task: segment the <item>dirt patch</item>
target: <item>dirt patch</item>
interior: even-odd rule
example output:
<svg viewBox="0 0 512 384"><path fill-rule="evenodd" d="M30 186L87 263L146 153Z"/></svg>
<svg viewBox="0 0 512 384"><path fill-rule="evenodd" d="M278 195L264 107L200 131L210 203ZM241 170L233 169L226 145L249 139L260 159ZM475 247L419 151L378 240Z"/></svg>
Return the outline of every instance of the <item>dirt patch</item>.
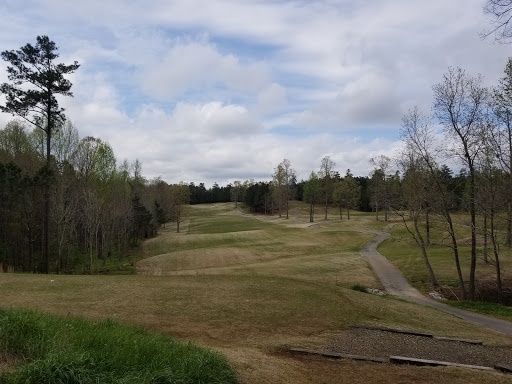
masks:
<svg viewBox="0 0 512 384"><path fill-rule="evenodd" d="M441 340L427 337L356 328L345 331L342 335L332 340L325 349L329 351L343 353L368 356L380 358L386 358L395 355L423 359L438 360L456 363L491 367L497 364L512 364L512 347L506 346L496 346L476 345L454 341Z"/></svg>
<svg viewBox="0 0 512 384"><path fill-rule="evenodd" d="M0 353L0 376L4 374L9 374L13 372L16 368L18 362L9 356Z"/></svg>

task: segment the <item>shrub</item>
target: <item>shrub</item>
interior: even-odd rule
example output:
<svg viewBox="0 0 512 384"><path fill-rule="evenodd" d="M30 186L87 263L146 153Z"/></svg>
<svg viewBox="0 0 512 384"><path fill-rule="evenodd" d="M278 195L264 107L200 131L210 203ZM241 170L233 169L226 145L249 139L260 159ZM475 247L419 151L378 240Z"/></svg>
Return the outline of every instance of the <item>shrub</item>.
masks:
<svg viewBox="0 0 512 384"><path fill-rule="evenodd" d="M350 287L350 289L361 292L368 293L368 288L363 285L359 284L355 284Z"/></svg>

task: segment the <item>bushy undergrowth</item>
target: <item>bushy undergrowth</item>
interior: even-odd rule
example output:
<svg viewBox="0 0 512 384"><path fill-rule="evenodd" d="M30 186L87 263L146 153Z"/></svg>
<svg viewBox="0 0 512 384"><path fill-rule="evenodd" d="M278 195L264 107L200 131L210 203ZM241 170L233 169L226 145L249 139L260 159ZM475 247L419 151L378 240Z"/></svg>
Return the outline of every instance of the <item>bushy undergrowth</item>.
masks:
<svg viewBox="0 0 512 384"><path fill-rule="evenodd" d="M354 284L356 285L352 285L350 288L353 290L361 292L368 293L368 288L361 284Z"/></svg>
<svg viewBox="0 0 512 384"><path fill-rule="evenodd" d="M81 319L59 317L26 310L0 309L0 358L14 360L17 367L14 372L0 376L0 384L63 383L102 383L106 384L113 383L133 384L146 383L237 383L236 375L224 358L213 352L189 343L185 344L171 339L163 335L151 334L141 328L125 326L108 319L103 321L93 322Z"/></svg>

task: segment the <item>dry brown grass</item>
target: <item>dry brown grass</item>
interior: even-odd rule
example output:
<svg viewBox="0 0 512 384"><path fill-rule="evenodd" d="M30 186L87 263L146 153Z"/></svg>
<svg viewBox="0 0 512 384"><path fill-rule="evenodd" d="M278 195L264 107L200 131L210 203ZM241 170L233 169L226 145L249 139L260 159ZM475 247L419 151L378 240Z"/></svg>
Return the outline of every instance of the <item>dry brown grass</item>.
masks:
<svg viewBox="0 0 512 384"><path fill-rule="evenodd" d="M224 275L214 276L179 276L173 277L137 276L49 276L4 274L0 283L3 305L39 309L64 315L97 318L111 317L122 322L140 324L151 330L210 347L225 354L237 369L244 383L316 383L319 378L328 382L395 382L408 379L418 383L439 382L454 376L461 382L474 383L485 378L491 382L506 382L502 376L463 370L404 368L382 365L327 361L316 359L292 357L280 351L285 345L321 348L351 324L379 325L433 332L440 335L477 338L496 344L512 341L497 333L471 325L438 311L392 299L384 298L331 286L294 279ZM339 374L346 381L332 381Z"/></svg>
<svg viewBox="0 0 512 384"><path fill-rule="evenodd" d="M444 382L472 384L510 382L504 375L457 369L404 367L345 361L334 361L309 357L293 357L284 352L285 346L321 348L352 324L383 326L430 332L438 335L479 339L492 344L512 344L512 339L492 331L469 324L442 312L397 300L354 291L344 288L356 282L375 286L375 278L357 251L371 235L357 231L372 229L363 219L340 222L335 220L321 223L321 228L289 228L300 223L301 218L294 218L295 222L282 219L245 216L223 204L203 207L192 207L188 231L176 235L171 228L146 244L146 253L153 256L143 262L155 269L161 267L175 276L55 276L4 274L0 279L1 305L39 309L58 314L96 318L111 317L122 322L139 324L152 330L210 347L226 355L238 372L243 383L421 383ZM245 228L262 227L246 231L232 231L238 227ZM229 231L222 232L222 216ZM202 227L203 233L193 232ZM215 225L210 225L208 220L214 220Z"/></svg>

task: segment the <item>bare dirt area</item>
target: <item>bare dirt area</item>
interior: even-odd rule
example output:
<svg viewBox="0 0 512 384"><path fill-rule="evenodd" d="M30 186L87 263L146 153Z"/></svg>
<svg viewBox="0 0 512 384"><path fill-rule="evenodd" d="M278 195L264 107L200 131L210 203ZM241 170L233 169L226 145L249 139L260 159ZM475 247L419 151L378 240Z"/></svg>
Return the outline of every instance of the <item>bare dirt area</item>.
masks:
<svg viewBox="0 0 512 384"><path fill-rule="evenodd" d="M355 328L346 331L341 335L332 340L326 347L327 351L381 358L386 358L393 355L421 359L444 361L462 364L492 367L496 364L503 364L508 365L512 364L512 346L498 346L478 345L455 341L442 340L434 338L366 329Z"/></svg>

